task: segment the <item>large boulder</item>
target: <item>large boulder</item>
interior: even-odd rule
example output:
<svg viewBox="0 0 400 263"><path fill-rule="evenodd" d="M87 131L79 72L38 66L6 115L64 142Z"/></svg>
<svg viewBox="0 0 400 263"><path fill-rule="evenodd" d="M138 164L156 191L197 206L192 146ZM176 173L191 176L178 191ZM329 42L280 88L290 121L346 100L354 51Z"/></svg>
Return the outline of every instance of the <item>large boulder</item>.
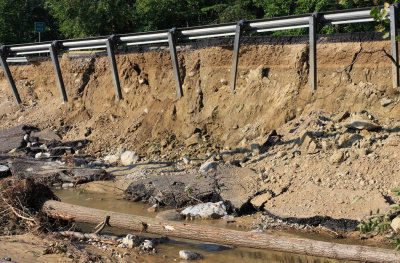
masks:
<svg viewBox="0 0 400 263"><path fill-rule="evenodd" d="M185 208L181 213L182 214L191 219L193 218L208 219L218 219L226 215L227 215L226 207L225 206L221 200L220 202L214 203L209 202L205 203L203 203Z"/></svg>

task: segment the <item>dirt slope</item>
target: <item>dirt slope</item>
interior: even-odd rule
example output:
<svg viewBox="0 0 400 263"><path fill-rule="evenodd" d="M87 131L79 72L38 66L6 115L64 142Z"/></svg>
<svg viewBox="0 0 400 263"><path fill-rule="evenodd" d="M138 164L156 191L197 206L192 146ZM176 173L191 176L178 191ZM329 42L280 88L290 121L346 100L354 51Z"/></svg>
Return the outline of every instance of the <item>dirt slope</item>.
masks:
<svg viewBox="0 0 400 263"><path fill-rule="evenodd" d="M372 34L353 34L320 37L318 48L318 88L315 94L310 93L308 79L308 50L304 37L292 37L245 39L240 51L239 71L236 95L230 93L229 81L232 53L231 40L205 41L180 47L179 59L183 80L184 97L177 101L168 48L162 47L131 50L117 56L117 61L124 99L116 102L107 58L104 53L88 54L65 54L60 61L69 100L68 104L62 104L50 61L45 59L28 65L10 67L24 104L16 107L5 78L0 75L0 128L6 128L25 123L59 131L64 140L88 139L93 142L85 151L100 157L117 151L118 147L136 151L142 155L164 159L178 160L185 156L205 158L208 154L240 149L242 153L250 150L252 144L262 144L267 132L276 129L286 143L278 144L263 156L247 156L251 161L244 164L258 172L268 191L273 191L274 197L265 207L278 216L309 216L313 214L353 218L371 207L387 206L390 199L388 191L398 184L397 143L391 146L385 140L392 136L397 142L397 120L400 116L399 91L391 87L391 61L380 49L390 50L389 41L380 41L380 36ZM358 144L344 147L340 142L340 137L362 132L347 129L338 121L331 121L332 125L342 125L332 129L323 124L325 136L316 138L320 145L324 139L333 146L309 153L293 142L305 131L322 132L319 127L309 130L310 125L321 117L332 119L337 112L346 111L353 113L366 110L384 126L383 133L369 134L370 146L364 154L360 154L362 138L357 139ZM324 199L318 209L304 213L318 198L309 194L336 190ZM350 156L339 164L332 165L328 159L339 150ZM351 200L357 196L370 196L357 202L357 212L352 212ZM283 206L287 199L292 199L300 204ZM349 191L346 195L339 195L344 190ZM308 201L302 200L300 196L306 196ZM288 132L299 126L296 132Z"/></svg>

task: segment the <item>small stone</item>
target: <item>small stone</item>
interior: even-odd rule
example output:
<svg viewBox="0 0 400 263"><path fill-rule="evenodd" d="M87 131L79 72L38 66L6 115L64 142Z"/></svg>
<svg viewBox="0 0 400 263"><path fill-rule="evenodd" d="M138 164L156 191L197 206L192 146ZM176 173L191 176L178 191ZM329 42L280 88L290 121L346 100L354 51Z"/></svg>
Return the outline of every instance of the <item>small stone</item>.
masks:
<svg viewBox="0 0 400 263"><path fill-rule="evenodd" d="M183 157L182 160L185 165L188 165L190 163L190 159L187 157Z"/></svg>
<svg viewBox="0 0 400 263"><path fill-rule="evenodd" d="M159 208L159 205L158 204L154 204L153 206L147 209L148 212L153 213L157 212Z"/></svg>
<svg viewBox="0 0 400 263"><path fill-rule="evenodd" d="M216 168L218 166L218 162L214 161L211 157L210 159L201 165L199 169L199 172L207 172L211 170Z"/></svg>
<svg viewBox="0 0 400 263"><path fill-rule="evenodd" d="M398 217L397 217L393 219L391 223L391 225L392 229L398 233L400 233L400 218Z"/></svg>
<svg viewBox="0 0 400 263"><path fill-rule="evenodd" d="M140 159L140 157L135 153L137 152L129 151L125 151L121 156L121 164L124 165L131 165L137 163Z"/></svg>
<svg viewBox="0 0 400 263"><path fill-rule="evenodd" d="M128 234L124 239L123 237L122 244L129 248L132 248L138 246L140 243L140 238L137 236L130 234Z"/></svg>
<svg viewBox="0 0 400 263"><path fill-rule="evenodd" d="M148 114L149 113L149 109L145 108L144 111L145 114Z"/></svg>
<svg viewBox="0 0 400 263"><path fill-rule="evenodd" d="M385 107L391 104L392 102L393 104L393 100L388 98L382 98L380 101L381 105L384 107Z"/></svg>
<svg viewBox="0 0 400 263"><path fill-rule="evenodd" d="M348 111L343 111L338 113L333 117L332 121L333 120L335 122L340 122L349 117L350 115Z"/></svg>
<svg viewBox="0 0 400 263"><path fill-rule="evenodd" d="M311 132L305 131L305 132L301 134L299 139L299 143L301 146L301 151L302 153L313 154L318 153L320 148L316 142Z"/></svg>
<svg viewBox="0 0 400 263"><path fill-rule="evenodd" d="M333 165L334 164L339 164L343 162L346 158L346 156L343 151L337 151L332 154L332 155L329 159L329 163Z"/></svg>
<svg viewBox="0 0 400 263"><path fill-rule="evenodd" d="M226 79L222 79L220 80L221 84L226 85L228 84L228 81Z"/></svg>
<svg viewBox="0 0 400 263"><path fill-rule="evenodd" d="M194 134L185 141L185 143L186 147L187 147L199 144L201 141L201 137L200 133L196 133Z"/></svg>
<svg viewBox="0 0 400 263"><path fill-rule="evenodd" d="M37 153L36 155L35 153L35 158L38 159L43 159L48 158L50 157L50 153Z"/></svg>
<svg viewBox="0 0 400 263"><path fill-rule="evenodd" d="M104 157L104 161L110 164L114 164L118 162L120 158L118 155L108 155Z"/></svg>
<svg viewBox="0 0 400 263"><path fill-rule="evenodd" d="M154 246L153 242L149 240L144 240L142 244L140 245L140 249L145 251L149 251L153 250Z"/></svg>
<svg viewBox="0 0 400 263"><path fill-rule="evenodd" d="M180 258L184 260L196 260L203 259L203 257L202 255L198 253L185 250L180 250L179 253Z"/></svg>
<svg viewBox="0 0 400 263"><path fill-rule="evenodd" d="M287 155L287 152L285 151L280 151L275 155L279 158L281 158Z"/></svg>

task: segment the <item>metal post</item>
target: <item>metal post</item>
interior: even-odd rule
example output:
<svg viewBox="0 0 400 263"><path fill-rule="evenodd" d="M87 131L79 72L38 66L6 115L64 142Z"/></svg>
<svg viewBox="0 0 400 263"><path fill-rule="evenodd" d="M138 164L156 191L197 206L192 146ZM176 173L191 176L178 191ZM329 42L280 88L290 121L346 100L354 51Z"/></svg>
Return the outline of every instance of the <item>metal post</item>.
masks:
<svg viewBox="0 0 400 263"><path fill-rule="evenodd" d="M234 43L233 56L232 62L231 79L231 91L234 95L236 86L236 81L239 55L240 41L243 32L244 24L244 20L242 20L237 23L236 27Z"/></svg>
<svg viewBox="0 0 400 263"><path fill-rule="evenodd" d="M9 69L7 61L6 61L8 53L7 52L6 46L1 46L0 49L0 62L5 75L8 81L10 87L13 93L16 103L19 104L21 103L21 100L17 89L11 73Z"/></svg>
<svg viewBox="0 0 400 263"><path fill-rule="evenodd" d="M168 40L170 51L171 59L173 68L173 72L175 80L176 87L176 91L178 99L182 97L183 95L182 85L182 81L180 76L178 60L176 49L177 35L176 28L173 28L169 31L168 36Z"/></svg>
<svg viewBox="0 0 400 263"><path fill-rule="evenodd" d="M59 48L58 41L54 41L49 48L52 61L57 80L60 91L62 96L63 102L67 102L68 100L64 84L62 74L59 63L58 56Z"/></svg>
<svg viewBox="0 0 400 263"><path fill-rule="evenodd" d="M310 73L309 74L311 92L313 93L316 90L318 82L317 81L317 62L316 35L318 19L318 13L314 13L310 16L309 21L309 57Z"/></svg>
<svg viewBox="0 0 400 263"><path fill-rule="evenodd" d="M122 95L120 83L118 73L118 69L116 63L115 54L114 50L116 46L115 35L111 35L106 41L107 50L109 62L110 63L113 80L114 82L115 92L119 101L120 100L122 99Z"/></svg>
<svg viewBox="0 0 400 263"><path fill-rule="evenodd" d="M391 54L396 63L392 63L392 78L393 88L395 88L399 87L400 83L399 72L399 66L398 43L397 39L396 39L398 35L398 8L399 4L397 3L395 4L390 6L390 24L391 46Z"/></svg>

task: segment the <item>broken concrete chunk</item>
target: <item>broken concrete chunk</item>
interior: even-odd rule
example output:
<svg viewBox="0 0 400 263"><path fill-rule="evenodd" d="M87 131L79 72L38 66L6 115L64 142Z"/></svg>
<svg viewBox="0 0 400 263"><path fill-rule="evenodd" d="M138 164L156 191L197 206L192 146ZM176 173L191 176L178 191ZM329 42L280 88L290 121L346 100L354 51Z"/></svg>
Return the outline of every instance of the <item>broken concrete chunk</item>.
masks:
<svg viewBox="0 0 400 263"><path fill-rule="evenodd" d="M29 135L32 131L36 131L39 130L35 127L26 125L20 125L9 129L0 131L0 153L7 153L14 149L18 149L23 147L27 145L26 136Z"/></svg>
<svg viewBox="0 0 400 263"><path fill-rule="evenodd" d="M363 129L370 131L380 129L381 127L380 125L376 123L369 119L361 117L362 116L355 116L351 118L348 123L345 124L345 127L348 128L352 129L365 130Z"/></svg>
<svg viewBox="0 0 400 263"><path fill-rule="evenodd" d="M137 152L129 151L125 151L121 156L121 164L124 165L131 165L137 163L140 159L140 157L135 153Z"/></svg>
<svg viewBox="0 0 400 263"><path fill-rule="evenodd" d="M193 219L191 218L210 219L217 219L221 218L227 214L226 208L222 201L216 203L206 202L208 203L203 203L193 206L188 207L180 213L184 215L188 218Z"/></svg>

